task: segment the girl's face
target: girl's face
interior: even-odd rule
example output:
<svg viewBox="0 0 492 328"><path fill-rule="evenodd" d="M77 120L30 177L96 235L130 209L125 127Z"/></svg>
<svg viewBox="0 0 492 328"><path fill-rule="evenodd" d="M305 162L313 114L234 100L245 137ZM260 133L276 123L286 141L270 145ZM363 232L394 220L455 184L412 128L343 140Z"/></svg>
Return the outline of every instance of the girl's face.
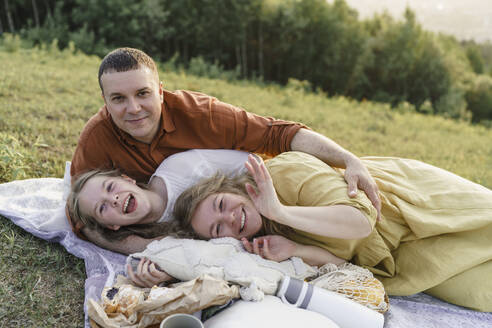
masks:
<svg viewBox="0 0 492 328"><path fill-rule="evenodd" d="M79 207L81 212L91 216L102 225L113 230L117 230L122 226L140 223L145 223L152 209L151 203L145 190L136 185L135 181L125 176L117 177L112 177L96 176L89 179L85 184L79 194Z"/></svg>
<svg viewBox="0 0 492 328"><path fill-rule="evenodd" d="M262 218L252 203L248 198L238 195L230 193L213 194L204 199L197 207L191 221L191 226L196 233L203 238L207 239L223 237L232 237L239 239L244 237L248 239L258 233L262 225Z"/></svg>

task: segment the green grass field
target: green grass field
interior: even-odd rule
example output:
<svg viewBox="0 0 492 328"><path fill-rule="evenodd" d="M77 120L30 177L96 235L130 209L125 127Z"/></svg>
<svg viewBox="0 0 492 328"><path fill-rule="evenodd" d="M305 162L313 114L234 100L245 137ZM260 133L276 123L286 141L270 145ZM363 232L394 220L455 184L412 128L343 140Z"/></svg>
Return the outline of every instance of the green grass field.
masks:
<svg viewBox="0 0 492 328"><path fill-rule="evenodd" d="M442 118L415 114L403 108L392 110L387 105L354 102L343 98L327 98L322 95L306 93L294 89L243 82L230 83L171 72L160 72L165 89L186 89L200 91L259 114L297 121L301 121L315 130L328 136L357 155L376 155L415 158L446 169L492 189L492 130ZM80 132L87 119L96 112L102 103L97 82L99 58L55 50L20 50L10 53L0 47L0 60L3 64L0 76L0 183L19 179L39 177L63 177L64 163L70 160ZM68 253L57 244L51 244L33 237L4 218L0 219L0 327L83 327L83 300L85 271L83 262Z"/></svg>

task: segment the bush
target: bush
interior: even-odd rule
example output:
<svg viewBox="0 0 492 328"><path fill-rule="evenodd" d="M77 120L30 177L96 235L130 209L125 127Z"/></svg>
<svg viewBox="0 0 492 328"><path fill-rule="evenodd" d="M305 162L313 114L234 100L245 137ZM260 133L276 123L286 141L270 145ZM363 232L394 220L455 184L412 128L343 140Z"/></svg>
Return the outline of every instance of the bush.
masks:
<svg viewBox="0 0 492 328"><path fill-rule="evenodd" d="M238 78L239 74L238 70L234 71L227 71L223 69L223 67L216 62L214 63L209 63L204 60L203 57L199 56L191 59L188 66L187 73L198 76L211 78L216 79L225 79L230 81Z"/></svg>
<svg viewBox="0 0 492 328"><path fill-rule="evenodd" d="M471 119L471 113L467 111L467 102L466 102L463 89L455 86L450 89L449 92L441 96L434 105L435 113L436 114L446 117L468 121Z"/></svg>
<svg viewBox="0 0 492 328"><path fill-rule="evenodd" d="M108 47L104 46L105 42L104 38L100 39L96 39L94 32L89 30L85 24L81 29L74 31L69 34L69 39L72 40L75 45L75 47L85 53L90 54L95 54L102 57L108 53L110 49Z"/></svg>
<svg viewBox="0 0 492 328"><path fill-rule="evenodd" d="M10 53L17 52L21 47L22 43L20 38L18 35L14 35L9 33L4 33L3 35L2 44L5 50Z"/></svg>
<svg viewBox="0 0 492 328"><path fill-rule="evenodd" d="M475 79L473 84L470 89L468 89L465 96L468 107L472 114L472 122L479 122L483 120L492 120L492 77L481 75Z"/></svg>
<svg viewBox="0 0 492 328"><path fill-rule="evenodd" d="M287 83L286 88L307 93L312 92L313 88L310 82L306 80L301 81L293 78L289 78Z"/></svg>

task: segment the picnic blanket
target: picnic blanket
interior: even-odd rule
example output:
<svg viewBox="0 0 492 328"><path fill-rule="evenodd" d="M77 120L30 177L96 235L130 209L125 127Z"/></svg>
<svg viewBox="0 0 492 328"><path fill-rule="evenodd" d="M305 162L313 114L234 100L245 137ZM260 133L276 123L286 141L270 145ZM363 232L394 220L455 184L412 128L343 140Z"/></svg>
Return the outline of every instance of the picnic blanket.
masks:
<svg viewBox="0 0 492 328"><path fill-rule="evenodd" d="M85 327L89 327L87 312L88 299L99 299L102 289L113 284L117 275L125 273L126 256L103 249L89 242L82 240L75 236L66 220L64 210L65 200L69 190L69 170L67 170L64 179L54 178L45 178L21 180L0 184L0 210L1 220L8 219L28 232L50 242L57 242L64 246L68 252L80 258L84 259L87 277L85 283ZM404 297L390 297L390 309L385 315L385 328L427 327L431 328L456 327L492 327L492 313L482 313L446 303L423 293Z"/></svg>

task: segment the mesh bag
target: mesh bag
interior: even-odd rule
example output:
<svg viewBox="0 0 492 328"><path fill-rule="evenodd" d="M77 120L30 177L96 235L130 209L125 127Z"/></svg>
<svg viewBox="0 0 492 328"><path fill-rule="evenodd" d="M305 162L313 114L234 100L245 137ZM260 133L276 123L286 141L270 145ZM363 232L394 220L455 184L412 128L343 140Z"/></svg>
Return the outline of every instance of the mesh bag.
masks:
<svg viewBox="0 0 492 328"><path fill-rule="evenodd" d="M309 282L314 285L344 295L344 296L381 313L387 312L389 305L388 297L385 292L384 287L380 281L376 279L370 271L364 268L349 263L345 263L337 267L335 264L326 264L319 269L319 276L315 279Z"/></svg>

